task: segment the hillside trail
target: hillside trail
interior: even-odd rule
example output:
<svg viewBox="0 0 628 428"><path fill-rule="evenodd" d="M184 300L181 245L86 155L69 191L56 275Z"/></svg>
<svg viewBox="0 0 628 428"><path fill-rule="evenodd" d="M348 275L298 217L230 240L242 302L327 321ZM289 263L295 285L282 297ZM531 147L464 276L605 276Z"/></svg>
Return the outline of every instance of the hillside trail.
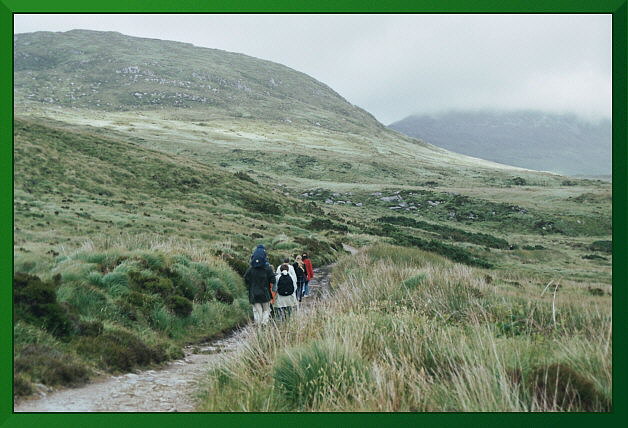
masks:
<svg viewBox="0 0 628 428"><path fill-rule="evenodd" d="M14 412L194 412L196 405L195 392L210 368L217 365L228 355L237 351L254 331L253 325L247 325L224 338L201 344L191 345L184 348L184 358L174 361L163 367L115 376L108 376L97 381L77 388L59 390L47 393L42 392L40 398L21 401L14 406ZM325 296L334 264L314 268L315 277L310 281L312 296L302 301L306 308L316 300ZM352 247L343 245L344 249L352 254L358 251Z"/></svg>

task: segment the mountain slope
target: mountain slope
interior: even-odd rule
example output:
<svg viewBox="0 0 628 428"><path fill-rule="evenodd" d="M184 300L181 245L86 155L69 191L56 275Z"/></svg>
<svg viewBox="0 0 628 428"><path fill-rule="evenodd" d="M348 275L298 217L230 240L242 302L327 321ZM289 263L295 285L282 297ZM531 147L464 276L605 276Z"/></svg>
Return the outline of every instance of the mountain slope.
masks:
<svg viewBox="0 0 628 428"><path fill-rule="evenodd" d="M15 90L16 102L32 101L61 106L113 111L143 109L161 109L171 107L196 108L212 114L290 122L302 122L334 129L374 129L382 127L370 114L350 104L327 86L306 75L279 64L236 53L198 47L184 43L126 36L119 33L74 30L62 33L40 32L14 35Z"/></svg>
<svg viewBox="0 0 628 428"><path fill-rule="evenodd" d="M297 185L305 186L322 177L336 183L380 183L416 185L435 182L465 186L486 183L508 183L516 176L522 176L530 183L556 182L559 178L472 158L445 150L387 129L365 111L350 104L327 86L306 75L279 64L225 51L197 47L182 43L125 36L118 33L74 30L63 33L38 32L16 35L14 40L15 56L15 110L17 116L47 117L81 126L98 127L121 138L169 153L184 154L206 164L221 165L238 170L261 172L274 181L290 180Z"/></svg>
<svg viewBox="0 0 628 428"><path fill-rule="evenodd" d="M591 123L572 115L560 115L534 111L502 112L481 111L477 112L461 111L432 115L415 115L393 123L389 127L410 136L423 139L431 143L448 150L497 162L521 167L570 175L611 175L611 123L607 120Z"/></svg>

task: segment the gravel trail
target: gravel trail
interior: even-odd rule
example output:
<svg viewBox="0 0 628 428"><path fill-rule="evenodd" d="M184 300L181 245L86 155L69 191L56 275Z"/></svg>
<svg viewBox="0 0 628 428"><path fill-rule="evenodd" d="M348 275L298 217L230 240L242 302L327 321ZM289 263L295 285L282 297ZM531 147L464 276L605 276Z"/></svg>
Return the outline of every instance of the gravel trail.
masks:
<svg viewBox="0 0 628 428"><path fill-rule="evenodd" d="M194 412L195 402L193 395L198 381L204 377L210 367L215 364L225 355L236 350L244 341L252 328L246 327L233 333L226 338L203 344L184 347L185 358L174 361L162 368L114 376L77 388L55 391L41 398L24 401L15 406L14 412Z"/></svg>

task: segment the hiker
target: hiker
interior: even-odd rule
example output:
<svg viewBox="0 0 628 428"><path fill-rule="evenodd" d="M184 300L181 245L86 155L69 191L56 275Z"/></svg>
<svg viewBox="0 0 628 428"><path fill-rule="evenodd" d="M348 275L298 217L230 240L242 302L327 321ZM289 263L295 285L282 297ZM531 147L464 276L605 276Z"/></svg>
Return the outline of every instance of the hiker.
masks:
<svg viewBox="0 0 628 428"><path fill-rule="evenodd" d="M271 291L268 284L275 284L275 276L271 267L267 260L267 256L263 245L258 245L251 256L250 265L244 275L244 279L248 289L249 301L252 305L255 324L265 324L269 321L270 311Z"/></svg>
<svg viewBox="0 0 628 428"><path fill-rule="evenodd" d="M290 265L290 261L288 257L285 257L283 260L283 264L281 265L277 268L276 273L276 275L280 274L281 268L281 267L284 264L288 266L289 268L289 273L295 280L295 285L296 283L296 274L292 265Z"/></svg>
<svg viewBox="0 0 628 428"><path fill-rule="evenodd" d="M295 261L293 265L297 280L297 298L300 303L302 300L306 275L306 268L302 260L302 256L298 254L295 258Z"/></svg>
<svg viewBox="0 0 628 428"><path fill-rule="evenodd" d="M277 315L276 311L274 310L274 306L276 298L277 293L273 289L273 288L275 284L271 282L269 282L269 288L271 296L270 305L270 317L271 319L276 317ZM269 264L270 269L274 272L275 270L273 265Z"/></svg>
<svg viewBox="0 0 628 428"><path fill-rule="evenodd" d="M306 252L305 251L302 255L303 264L305 265L306 269L306 276L304 284L303 295L305 297L309 297L309 281L314 278L314 274L312 264Z"/></svg>
<svg viewBox="0 0 628 428"><path fill-rule="evenodd" d="M258 258L263 259L266 265L270 265L267 259L268 259L265 247L263 244L259 244L253 251L253 252L250 259L250 263L252 266L253 260L254 258Z"/></svg>
<svg viewBox="0 0 628 428"><path fill-rule="evenodd" d="M293 267L288 263L284 263L279 266L275 284L272 291L276 291L275 303L273 305L273 309L277 311L277 318L284 320L291 314L292 308L298 305L296 294L297 290L297 280L295 274L289 270Z"/></svg>

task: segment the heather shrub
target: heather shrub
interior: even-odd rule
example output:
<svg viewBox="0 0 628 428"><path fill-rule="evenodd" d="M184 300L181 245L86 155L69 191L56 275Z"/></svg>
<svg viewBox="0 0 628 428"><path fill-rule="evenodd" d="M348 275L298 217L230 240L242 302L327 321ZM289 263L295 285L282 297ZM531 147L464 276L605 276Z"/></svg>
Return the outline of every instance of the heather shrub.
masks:
<svg viewBox="0 0 628 428"><path fill-rule="evenodd" d="M166 301L167 306L173 313L179 317L185 317L189 316L192 312L193 306L191 301L186 298L182 296L175 295L169 297Z"/></svg>
<svg viewBox="0 0 628 428"><path fill-rule="evenodd" d="M72 331L72 326L66 312L56 299L56 291L59 279L57 278L56 282L42 281L39 277L32 275L19 272L15 274L13 282L14 294L14 320L21 320L43 328L58 337L67 336Z"/></svg>

